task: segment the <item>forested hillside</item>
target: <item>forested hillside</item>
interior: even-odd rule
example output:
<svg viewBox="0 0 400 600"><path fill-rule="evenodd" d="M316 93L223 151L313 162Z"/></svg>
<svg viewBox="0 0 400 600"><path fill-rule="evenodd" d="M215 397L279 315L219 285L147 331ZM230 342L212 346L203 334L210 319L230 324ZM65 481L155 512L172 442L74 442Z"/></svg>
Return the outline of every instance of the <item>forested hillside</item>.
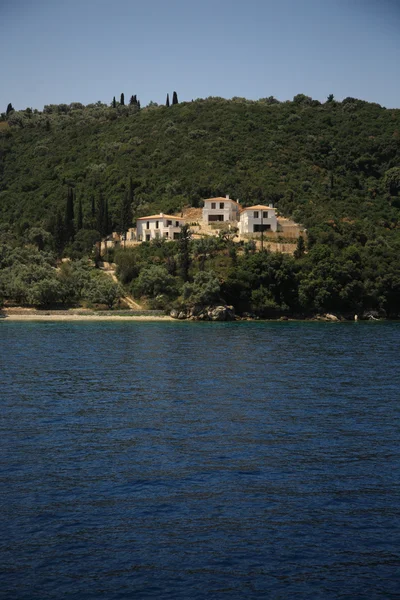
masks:
<svg viewBox="0 0 400 600"><path fill-rule="evenodd" d="M165 107L152 105L140 110L137 104L109 106L98 104L85 107L79 104L46 106L43 112L11 111L0 126L1 179L0 196L1 220L23 228L45 222L60 207L64 208L68 185L72 185L83 204L84 217L90 215L92 198L97 202L100 192L108 199L110 214L117 220L117 206L131 177L134 185L136 216L160 210L174 212L186 204L198 205L202 198L228 194L246 204L262 201L273 201L282 212L309 226L331 219L368 219L385 227L396 227L400 202L400 110L387 110L377 105L349 98L340 103L328 100L324 105L300 94L291 102L279 103L272 98L254 102L239 98L231 100L212 98Z"/></svg>
<svg viewBox="0 0 400 600"><path fill-rule="evenodd" d="M232 248L210 262L199 261L216 275L222 296L242 311L252 309L262 315L278 310L307 314L327 310L338 310L344 314L373 309L394 317L400 313L400 111L350 98L337 103L331 95L324 104L300 94L291 101L281 103L272 98L257 100L211 98L167 106L150 105L142 109L134 97L128 106L116 102L111 104L45 106L44 111L14 111L10 105L0 121L0 222L13 244L33 240L40 252L45 246L60 256L64 248L58 245L59 230L70 245L63 251L78 258L88 252L97 236L121 226L121 209L127 201L133 209L133 218L156 212L174 213L186 205L199 206L204 198L228 194L245 205L272 201L282 215L291 217L308 228L307 251L300 247L295 258L235 254ZM147 251L146 260L168 270L175 279L171 298L181 295L183 280L197 276L196 261L182 280L172 266L170 251ZM136 280L146 267L139 253L123 275L124 284L139 290ZM49 239L37 230L39 226L51 233ZM192 243L191 257L202 252Z"/></svg>

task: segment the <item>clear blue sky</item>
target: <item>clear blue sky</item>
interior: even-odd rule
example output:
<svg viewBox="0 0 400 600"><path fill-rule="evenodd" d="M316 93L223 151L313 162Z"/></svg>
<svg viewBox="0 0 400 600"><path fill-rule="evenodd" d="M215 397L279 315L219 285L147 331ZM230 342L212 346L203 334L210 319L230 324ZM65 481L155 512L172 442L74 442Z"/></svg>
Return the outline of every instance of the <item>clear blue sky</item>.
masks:
<svg viewBox="0 0 400 600"><path fill-rule="evenodd" d="M0 0L0 54L1 58L0 113L10 101L17 110L29 107L43 109L43 104L81 102L85 104L99 100L109 103L113 96L137 94L143 106L152 100L163 104L167 93L176 90L181 101L210 96L259 98L272 95L281 100L292 99L297 93L304 93L322 101L332 92L338 100L351 96L379 103L390 108L400 107L400 0L394 0L143 0Z"/></svg>

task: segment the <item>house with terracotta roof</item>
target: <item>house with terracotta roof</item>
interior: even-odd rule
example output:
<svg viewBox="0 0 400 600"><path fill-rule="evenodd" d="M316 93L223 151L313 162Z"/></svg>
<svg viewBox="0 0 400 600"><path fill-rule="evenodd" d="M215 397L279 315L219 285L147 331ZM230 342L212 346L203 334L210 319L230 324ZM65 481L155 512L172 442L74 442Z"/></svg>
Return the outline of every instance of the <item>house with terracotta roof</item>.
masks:
<svg viewBox="0 0 400 600"><path fill-rule="evenodd" d="M256 233L270 231L276 232L278 227L276 212L272 206L256 205L255 206L247 207L243 209L240 215L239 226L239 234Z"/></svg>
<svg viewBox="0 0 400 600"><path fill-rule="evenodd" d="M228 195L225 197L217 197L204 200L204 206L202 214L202 218L205 223L222 222L239 221L240 207L239 203L231 199L230 199Z"/></svg>
<svg viewBox="0 0 400 600"><path fill-rule="evenodd" d="M153 239L161 238L173 240L174 239L178 239L180 232L180 227L185 224L185 219L161 213L160 214L137 218L136 233L136 237L137 241L149 241Z"/></svg>

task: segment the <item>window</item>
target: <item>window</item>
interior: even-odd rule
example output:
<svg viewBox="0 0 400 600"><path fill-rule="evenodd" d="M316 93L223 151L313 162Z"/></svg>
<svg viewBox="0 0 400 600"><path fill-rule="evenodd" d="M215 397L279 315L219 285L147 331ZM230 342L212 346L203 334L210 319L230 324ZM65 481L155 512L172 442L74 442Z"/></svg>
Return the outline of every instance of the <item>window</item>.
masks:
<svg viewBox="0 0 400 600"><path fill-rule="evenodd" d="M224 209L224 202L221 202L219 205L220 210L221 209Z"/></svg>
<svg viewBox="0 0 400 600"><path fill-rule="evenodd" d="M150 241L150 234L146 234L146 241Z"/></svg>
<svg viewBox="0 0 400 600"><path fill-rule="evenodd" d="M268 219L268 213L269 212L265 211L263 213L263 218Z"/></svg>
<svg viewBox="0 0 400 600"><path fill-rule="evenodd" d="M209 215L209 219L208 217L209 222L213 222L222 221L220 222L224 221L224 216L222 215Z"/></svg>
<svg viewBox="0 0 400 600"><path fill-rule="evenodd" d="M165 232L164 236L165 238L169 238L169 232Z"/></svg>
<svg viewBox="0 0 400 600"><path fill-rule="evenodd" d="M180 234L178 232L174 232L173 237L174 241L175 240L179 239Z"/></svg>
<svg viewBox="0 0 400 600"><path fill-rule="evenodd" d="M167 220L167 227L170 226L172 226L172 221L171 220Z"/></svg>
<svg viewBox="0 0 400 600"><path fill-rule="evenodd" d="M216 204L217 203L213 202L211 204L211 209L216 209Z"/></svg>
<svg viewBox="0 0 400 600"><path fill-rule="evenodd" d="M156 221L155 227L157 228L155 229L159 229L159 221Z"/></svg>
<svg viewBox="0 0 400 600"><path fill-rule="evenodd" d="M149 229L150 227L149 221L147 221L146 224L146 229Z"/></svg>
<svg viewBox="0 0 400 600"><path fill-rule="evenodd" d="M253 217L255 218L259 218L259 213L258 211L254 211Z"/></svg>
<svg viewBox="0 0 400 600"><path fill-rule="evenodd" d="M271 229L271 225L269 224L254 224L254 229L252 230L256 233L257 232L266 231Z"/></svg>
<svg viewBox="0 0 400 600"><path fill-rule="evenodd" d="M179 227L179 221L176 221L175 226L178 227Z"/></svg>

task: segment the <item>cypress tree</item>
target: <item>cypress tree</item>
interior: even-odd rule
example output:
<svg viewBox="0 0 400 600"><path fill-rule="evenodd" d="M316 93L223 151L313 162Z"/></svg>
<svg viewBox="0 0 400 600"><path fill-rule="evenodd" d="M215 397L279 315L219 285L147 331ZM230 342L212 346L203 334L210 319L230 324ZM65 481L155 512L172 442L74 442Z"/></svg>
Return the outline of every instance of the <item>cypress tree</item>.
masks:
<svg viewBox="0 0 400 600"><path fill-rule="evenodd" d="M55 248L58 257L62 255L65 243L65 226L63 217L60 210L58 210L56 216L54 226L53 233Z"/></svg>
<svg viewBox="0 0 400 600"><path fill-rule="evenodd" d="M103 236L105 235L104 232L104 221L105 207L104 198L101 192L100 192L97 203L96 212L96 228L99 233Z"/></svg>
<svg viewBox="0 0 400 600"><path fill-rule="evenodd" d="M80 197L78 204L77 213L77 222L76 227L77 231L81 230L83 227L83 219L82 202Z"/></svg>
<svg viewBox="0 0 400 600"><path fill-rule="evenodd" d="M178 97L176 91L174 91L173 94L172 105L178 104Z"/></svg>
<svg viewBox="0 0 400 600"><path fill-rule="evenodd" d="M297 259L299 259L303 257L305 253L305 248L306 250L304 239L302 236L300 236L297 241L297 246L295 251L294 252L294 257Z"/></svg>
<svg viewBox="0 0 400 600"><path fill-rule="evenodd" d="M11 103L9 103L6 110L6 116L10 115L8 114L14 111L14 109Z"/></svg>
<svg viewBox="0 0 400 600"><path fill-rule="evenodd" d="M128 195L129 193L129 201L132 208L133 210L134 204L134 190L135 188L133 182L132 177L130 177L129 182Z"/></svg>
<svg viewBox="0 0 400 600"><path fill-rule="evenodd" d="M137 106L140 111L141 105L139 99L137 102Z"/></svg>
<svg viewBox="0 0 400 600"><path fill-rule="evenodd" d="M124 94L125 93L121 93L120 99L120 103L123 107L125 105Z"/></svg>
<svg viewBox="0 0 400 600"><path fill-rule="evenodd" d="M112 106L114 108L116 108L116 101L115 96L113 97Z"/></svg>
<svg viewBox="0 0 400 600"><path fill-rule="evenodd" d="M135 103L135 97L132 95L130 98L129 104L132 105L136 104Z"/></svg>
<svg viewBox="0 0 400 600"><path fill-rule="evenodd" d="M169 107L170 105L169 95L167 92L166 102L166 106Z"/></svg>
<svg viewBox="0 0 400 600"><path fill-rule="evenodd" d="M189 280L189 270L191 262L190 253L190 249L191 231L189 226L190 225L186 224L181 227L181 232L179 238L178 246L179 250L178 251L179 263L182 277L185 282Z"/></svg>
<svg viewBox="0 0 400 600"><path fill-rule="evenodd" d="M108 201L106 198L104 210L103 225L103 235L106 236L110 233L111 225L109 215Z"/></svg>
<svg viewBox="0 0 400 600"><path fill-rule="evenodd" d="M65 241L67 242L73 239L74 235L74 192L72 188L68 187L65 215Z"/></svg>
<svg viewBox="0 0 400 600"><path fill-rule="evenodd" d="M126 191L124 195L122 196L119 208L118 223L118 233L124 236L124 240L125 242L127 232L132 223L132 205L130 199L130 191Z"/></svg>

